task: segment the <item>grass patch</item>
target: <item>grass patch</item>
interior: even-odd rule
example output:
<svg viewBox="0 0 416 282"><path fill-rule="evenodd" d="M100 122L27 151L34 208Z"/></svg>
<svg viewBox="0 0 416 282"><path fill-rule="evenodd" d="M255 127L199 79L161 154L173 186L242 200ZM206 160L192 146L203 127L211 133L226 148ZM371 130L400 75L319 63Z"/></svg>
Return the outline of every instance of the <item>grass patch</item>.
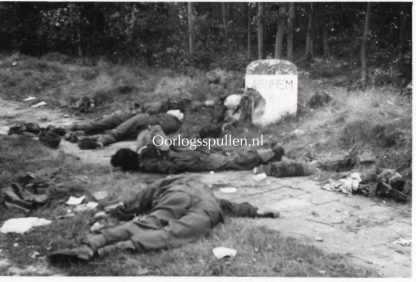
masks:
<svg viewBox="0 0 416 282"><path fill-rule="evenodd" d="M335 254L327 254L314 247L306 245L296 239L284 237L278 232L262 228L249 227L252 219L233 218L215 228L209 236L194 243L176 249L140 254L119 253L111 257L99 259L83 265L74 265L59 271L71 275L181 275L194 276L209 275L232 276L353 276L359 277L378 276L373 270L354 266L345 257ZM41 257L45 257L50 252L59 248L76 246L88 232L93 212L85 212L69 218L56 219L57 216L65 213L67 208L63 202L71 195L90 195L93 191L108 190L112 199L126 198L144 187L143 183L156 176L145 174L132 174L120 172L108 174L108 167L101 167L85 165L75 158L44 147L38 142L26 137L13 138L1 137L0 156L1 182L5 188L20 173L29 172L52 181L55 197L53 202L35 211L31 215L53 220L51 225L37 228L23 235L6 234L0 236L0 241L2 248L14 265L22 267L39 262L39 258L30 257L35 251L39 252ZM237 256L229 261L218 261L213 256L212 249L219 246L225 246L237 249ZM8 218L25 216L16 212L2 208L0 215L0 225ZM18 247L12 247L17 242Z"/></svg>

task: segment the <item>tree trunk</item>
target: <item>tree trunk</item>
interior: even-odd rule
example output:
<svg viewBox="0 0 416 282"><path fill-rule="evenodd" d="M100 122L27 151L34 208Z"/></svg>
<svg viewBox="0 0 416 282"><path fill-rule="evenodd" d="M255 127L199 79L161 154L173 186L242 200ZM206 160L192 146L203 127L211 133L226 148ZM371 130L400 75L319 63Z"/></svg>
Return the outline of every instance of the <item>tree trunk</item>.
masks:
<svg viewBox="0 0 416 282"><path fill-rule="evenodd" d="M193 55L194 51L194 39L195 41L194 34L194 15L193 11L194 7L194 3L190 2L188 2L188 36L189 40L188 51L189 55Z"/></svg>
<svg viewBox="0 0 416 282"><path fill-rule="evenodd" d="M312 35L313 23L313 3L310 3L310 9L308 15L308 22L307 33L305 51L305 56L304 54L305 59L307 59L313 57L313 39Z"/></svg>
<svg viewBox="0 0 416 282"><path fill-rule="evenodd" d="M247 58L250 59L251 57L251 8L249 2L247 5L247 40Z"/></svg>
<svg viewBox="0 0 416 282"><path fill-rule="evenodd" d="M92 48L92 52L91 52L95 57L97 54L96 50L97 48L96 41L97 41L96 37L97 19L97 7L94 1L93 6L93 10L94 14L93 19L93 25L92 38L92 42L91 42L87 45L91 46L89 47L90 51Z"/></svg>
<svg viewBox="0 0 416 282"><path fill-rule="evenodd" d="M81 42L81 33L79 25L77 28L77 46L78 56L81 57L83 56L83 54Z"/></svg>
<svg viewBox="0 0 416 282"><path fill-rule="evenodd" d="M286 4L282 3L279 8L279 13L277 30L276 35L275 48L275 52L274 56L277 60L282 58L283 40L284 30L285 32L286 12L285 5Z"/></svg>
<svg viewBox="0 0 416 282"><path fill-rule="evenodd" d="M228 42L228 32L227 15L227 3L223 2L221 2L222 20L224 32L225 40L225 42Z"/></svg>
<svg viewBox="0 0 416 282"><path fill-rule="evenodd" d="M328 35L326 23L323 26L323 55L324 57L328 57L329 56L329 52Z"/></svg>
<svg viewBox="0 0 416 282"><path fill-rule="evenodd" d="M367 60L366 51L368 36L369 28L370 10L371 4L369 1L367 4L366 14L365 18L363 35L362 39L361 50L361 78L363 85L363 87L366 87L367 83Z"/></svg>
<svg viewBox="0 0 416 282"><path fill-rule="evenodd" d="M293 61L293 38L294 20L295 12L294 7L294 3L292 2L287 4L289 5L288 25L287 46L287 58L289 61Z"/></svg>
<svg viewBox="0 0 416 282"><path fill-rule="evenodd" d="M406 25L407 15L405 11L401 10L400 15L400 21L399 40L399 44L398 48L399 50L398 59L400 66L402 63L404 54L405 44L405 31Z"/></svg>
<svg viewBox="0 0 416 282"><path fill-rule="evenodd" d="M264 32L263 21L263 3L259 2L258 5L257 31L258 45L258 59L262 59L264 58L263 41Z"/></svg>

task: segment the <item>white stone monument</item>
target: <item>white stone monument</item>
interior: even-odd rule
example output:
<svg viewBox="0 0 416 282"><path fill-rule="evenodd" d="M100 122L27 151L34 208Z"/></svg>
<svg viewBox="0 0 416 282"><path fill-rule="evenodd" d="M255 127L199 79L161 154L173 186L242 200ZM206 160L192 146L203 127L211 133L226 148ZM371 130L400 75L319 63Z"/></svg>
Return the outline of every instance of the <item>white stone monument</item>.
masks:
<svg viewBox="0 0 416 282"><path fill-rule="evenodd" d="M257 90L264 99L264 102L254 106L252 114L252 121L255 125L264 126L277 121L287 114L291 114L296 115L297 108L298 86L298 82L297 69L295 65L289 61L273 59L268 59L264 60L259 60L251 62L247 67L245 81L245 88L251 88Z"/></svg>

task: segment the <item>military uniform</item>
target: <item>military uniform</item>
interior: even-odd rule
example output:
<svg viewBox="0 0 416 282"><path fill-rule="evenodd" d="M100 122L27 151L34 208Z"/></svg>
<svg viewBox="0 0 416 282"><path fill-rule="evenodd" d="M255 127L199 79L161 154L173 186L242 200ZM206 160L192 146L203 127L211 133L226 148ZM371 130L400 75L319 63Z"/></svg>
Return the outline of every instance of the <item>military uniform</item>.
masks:
<svg viewBox="0 0 416 282"><path fill-rule="evenodd" d="M249 170L263 163L270 161L275 155L272 149L268 149L260 150L252 149L245 151L237 151L230 154L212 153L210 151L201 149L191 150L187 148L173 147L168 150L169 151L150 154L143 152L139 159L139 166L141 170L146 172L169 173L191 172L212 171L237 170ZM148 150L152 150L151 146Z"/></svg>
<svg viewBox="0 0 416 282"><path fill-rule="evenodd" d="M143 252L174 247L195 241L207 234L214 226L223 221L224 215L248 217L277 217L274 213L259 214L258 209L248 203L239 204L216 198L208 186L195 177L173 177L157 181L145 189L141 190L134 198L115 210L115 214L124 219L133 219L119 226L102 231L101 234L90 235L83 243L92 250L91 254L82 257L87 260L92 258L92 253L103 255L116 250L129 250ZM74 251L68 250L58 251L50 256L52 262L66 256L79 255L79 249Z"/></svg>
<svg viewBox="0 0 416 282"><path fill-rule="evenodd" d="M250 170L261 165L259 173L264 172L269 176L280 177L305 176L313 173L306 163L297 162L281 156L277 156L273 149L262 149L260 150L252 149L245 151L237 151L230 154L210 153L212 152L201 150L191 150L184 148L172 148L168 151L157 154L148 154L144 153L139 160L139 166L141 170L146 172L169 173L212 171L239 170Z"/></svg>
<svg viewBox="0 0 416 282"><path fill-rule="evenodd" d="M88 135L98 134L106 132L107 133L97 139L105 146L118 141L130 139L135 139L139 133L150 125L160 125L164 132L168 134L178 131L182 123L174 116L170 114L164 113L152 115L140 113L135 115L128 112L116 111L116 112L98 121L88 123L81 125L77 125L72 129L77 130L83 130Z"/></svg>

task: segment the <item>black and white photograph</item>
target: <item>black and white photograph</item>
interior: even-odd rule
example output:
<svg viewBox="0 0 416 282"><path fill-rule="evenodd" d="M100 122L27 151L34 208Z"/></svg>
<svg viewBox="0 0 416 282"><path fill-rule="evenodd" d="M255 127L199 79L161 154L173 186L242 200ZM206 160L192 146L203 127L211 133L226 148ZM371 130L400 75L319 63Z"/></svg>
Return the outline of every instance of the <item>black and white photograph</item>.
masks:
<svg viewBox="0 0 416 282"><path fill-rule="evenodd" d="M172 277L229 277L249 279L253 277L412 278L412 2L140 2L80 2L0 1L0 273L1 279L32 276L85 277L150 277L161 279Z"/></svg>

